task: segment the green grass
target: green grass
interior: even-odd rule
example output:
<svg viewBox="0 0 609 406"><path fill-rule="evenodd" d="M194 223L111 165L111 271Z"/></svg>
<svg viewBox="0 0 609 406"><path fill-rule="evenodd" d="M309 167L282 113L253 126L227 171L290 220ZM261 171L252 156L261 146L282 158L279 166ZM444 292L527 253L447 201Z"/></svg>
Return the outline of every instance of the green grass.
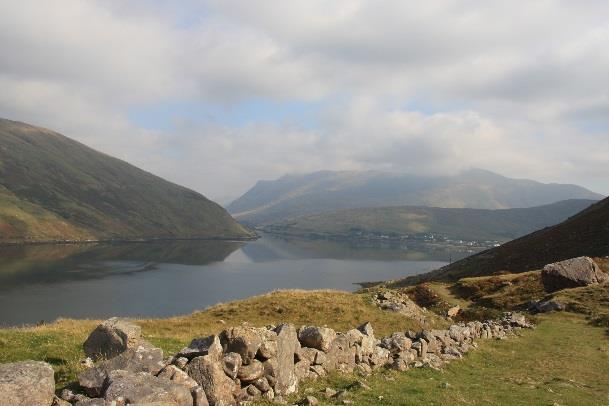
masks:
<svg viewBox="0 0 609 406"><path fill-rule="evenodd" d="M135 320L136 324L140 325L145 338L169 354L175 353L194 338L217 333L228 327L247 322L257 326L290 322L298 327L305 324L326 325L339 331L345 331L370 320L378 335L387 335L395 331L411 329L418 330L422 328L419 323L400 314L382 311L372 304L368 295L336 291L308 291L290 290L271 293L225 304L219 304L208 309L185 316L163 319L149 319ZM82 344L100 320L75 320L63 319L51 324L37 327L0 329L0 363L31 359L49 361L56 370L57 387L62 388L74 381L79 370L79 360L83 358ZM437 327L445 326L445 321L438 318L431 317Z"/></svg>
<svg viewBox="0 0 609 406"><path fill-rule="evenodd" d="M502 341L479 340L480 348L469 353L464 359L450 363L441 371L426 369L412 369L404 373L384 371L365 378L354 376L334 375L329 378L304 384L299 394L290 399L294 401L303 398L305 392L311 393L325 404L340 404L340 400L326 400L318 392L327 386L339 390L346 388L357 380L364 380L372 389L349 390L346 398L358 405L497 405L609 405L609 342L603 330L589 325L582 316L564 313L541 317L537 330L523 332L521 336Z"/></svg>

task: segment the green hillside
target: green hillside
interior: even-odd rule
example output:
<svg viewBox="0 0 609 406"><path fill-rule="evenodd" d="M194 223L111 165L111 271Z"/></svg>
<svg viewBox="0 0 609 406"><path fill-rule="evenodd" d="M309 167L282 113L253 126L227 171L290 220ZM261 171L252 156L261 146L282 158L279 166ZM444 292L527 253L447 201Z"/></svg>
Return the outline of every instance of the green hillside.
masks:
<svg viewBox="0 0 609 406"><path fill-rule="evenodd" d="M0 119L0 242L101 239L164 238L236 238L249 237L250 233L235 221L223 208L196 192L164 180L120 160L98 152L55 132L23 123Z"/></svg>
<svg viewBox="0 0 609 406"><path fill-rule="evenodd" d="M609 256L609 198L606 198L559 224L535 232L497 247L466 258L438 270L411 279L410 283L414 283L413 279L420 280L453 280L466 277L491 275L500 272L520 273L541 268L549 263L580 256L603 257Z"/></svg>
<svg viewBox="0 0 609 406"><path fill-rule="evenodd" d="M407 206L399 207L370 208L341 210L299 217L272 224L263 228L271 232L304 237L355 238L365 234L404 235L427 233L439 234L451 239L505 241L511 240L536 230L559 223L593 204L594 200L568 200L548 205L530 208L494 210L472 209L457 209Z"/></svg>

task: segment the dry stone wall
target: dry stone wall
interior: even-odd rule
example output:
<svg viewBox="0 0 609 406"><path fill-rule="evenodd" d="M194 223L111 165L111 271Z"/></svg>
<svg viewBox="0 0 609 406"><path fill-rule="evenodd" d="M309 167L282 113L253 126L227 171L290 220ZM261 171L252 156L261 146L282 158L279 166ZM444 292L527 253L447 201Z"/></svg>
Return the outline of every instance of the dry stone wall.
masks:
<svg viewBox="0 0 609 406"><path fill-rule="evenodd" d="M386 337L376 338L372 325L367 323L346 332L337 332L327 327L309 326L296 327L290 324L259 328L246 324L226 329L218 335L193 339L189 345L171 357L163 358L162 351L143 340L137 328L126 320L111 319L98 326L87 341L87 348L92 355L91 348L103 349L104 354L115 354L112 358L102 359L79 375L79 382L87 396L66 390L53 402L57 405L98 406L120 406L132 404L156 404L168 406L239 405L260 397L282 402L282 398L297 391L301 380L322 377L333 371L368 374L380 368L390 368L402 371L415 367L439 368L445 363L461 357L476 346L476 339L502 339L520 329L532 327L522 314L506 313L501 320L455 324L446 329L398 332Z"/></svg>

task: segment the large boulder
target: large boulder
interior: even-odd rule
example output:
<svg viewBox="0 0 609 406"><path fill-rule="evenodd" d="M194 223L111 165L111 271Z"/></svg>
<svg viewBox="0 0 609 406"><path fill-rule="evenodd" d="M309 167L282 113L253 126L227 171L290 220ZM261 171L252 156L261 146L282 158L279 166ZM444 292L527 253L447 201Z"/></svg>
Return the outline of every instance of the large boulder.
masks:
<svg viewBox="0 0 609 406"><path fill-rule="evenodd" d="M0 404L4 405L19 406L28 406L32 405L49 406L53 403L55 386L54 372L51 366L45 362L31 361L23 361L14 363L4 364L0 364Z"/></svg>
<svg viewBox="0 0 609 406"><path fill-rule="evenodd" d="M563 289L578 287L601 283L609 281L609 275L600 270L597 264L590 258L584 256L549 264L544 267L541 274L543 283L546 291L551 292Z"/></svg>
<svg viewBox="0 0 609 406"><path fill-rule="evenodd" d="M111 371L118 370L125 370L133 373L144 372L156 375L164 366L162 349L153 346L145 341L143 341L135 348L131 348L115 357L100 363L95 367L87 369L78 375L79 384L89 396L97 397L101 395L107 377Z"/></svg>
<svg viewBox="0 0 609 406"><path fill-rule="evenodd" d="M188 365L186 370L189 376L193 378L203 389L207 396L208 403L212 406L226 406L236 404L233 394L236 388L235 382L224 373L222 361L210 355L203 356L194 358Z"/></svg>
<svg viewBox="0 0 609 406"><path fill-rule="evenodd" d="M126 404L151 405L176 406L193 406L193 398L189 390L185 386L170 381L166 379L156 377L146 373L133 373L121 370L117 370L110 373L108 377L108 386L105 392L105 401L115 401L122 397Z"/></svg>
<svg viewBox="0 0 609 406"><path fill-rule="evenodd" d="M111 358L120 354L128 349L137 347L141 339L141 328L124 319L116 318L110 318L97 326L84 343L83 348L86 355L94 360L102 358Z"/></svg>
<svg viewBox="0 0 609 406"><path fill-rule="evenodd" d="M332 342L336 337L335 331L329 328L313 326L303 326L298 332L298 339L303 346L317 349L325 352L328 350Z"/></svg>

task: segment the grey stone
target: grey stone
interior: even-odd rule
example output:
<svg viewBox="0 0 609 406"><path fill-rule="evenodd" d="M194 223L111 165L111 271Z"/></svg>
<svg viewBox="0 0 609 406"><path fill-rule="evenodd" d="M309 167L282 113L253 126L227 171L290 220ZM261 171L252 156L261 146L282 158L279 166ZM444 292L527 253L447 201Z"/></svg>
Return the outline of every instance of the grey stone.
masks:
<svg viewBox="0 0 609 406"><path fill-rule="evenodd" d="M207 397L203 388L199 386L191 390L191 392L193 399L193 406L209 406L209 401L208 403Z"/></svg>
<svg viewBox="0 0 609 406"><path fill-rule="evenodd" d="M305 406L318 406L319 404L319 403L318 399L313 396L308 396L303 400L302 405Z"/></svg>
<svg viewBox="0 0 609 406"><path fill-rule="evenodd" d="M134 348L138 346L141 339L141 328L138 326L124 319L116 318L110 318L97 326L84 343L83 348L86 355L94 360L104 358L108 359L118 355L130 348Z"/></svg>
<svg viewBox="0 0 609 406"><path fill-rule="evenodd" d="M254 358L248 365L243 365L239 368L237 376L242 382L249 383L254 381L260 378L264 375L264 367L262 363Z"/></svg>
<svg viewBox="0 0 609 406"><path fill-rule="evenodd" d="M234 327L227 329L220 334L220 339L224 352L233 352L237 353L241 356L243 364L246 365L250 363L255 357L262 343L262 336L258 328L243 325L245 326Z"/></svg>
<svg viewBox="0 0 609 406"><path fill-rule="evenodd" d="M155 375L164 367L162 350L142 340L136 348L130 348L114 358L104 361L95 367L84 371L78 375L79 384L89 396L96 397L101 396L103 387L107 377L111 371L118 370L125 370L133 373L140 372L146 372Z"/></svg>
<svg viewBox="0 0 609 406"><path fill-rule="evenodd" d="M283 396L297 391L298 383L295 375L294 364L294 357L300 348L296 331L293 325L289 324L283 324L278 326L275 330L277 334L277 349L276 366L273 377L275 378L274 392L276 396L278 395Z"/></svg>
<svg viewBox="0 0 609 406"><path fill-rule="evenodd" d="M263 377L252 382L253 385L257 388L263 393L265 393L272 389L267 379Z"/></svg>
<svg viewBox="0 0 609 406"><path fill-rule="evenodd" d="M551 292L558 290L602 283L609 281L609 275L600 270L597 264L590 257L579 257L549 264L544 267L541 274L543 283L546 291Z"/></svg>
<svg viewBox="0 0 609 406"><path fill-rule="evenodd" d="M333 340L335 339L336 335L335 331L329 328L313 326L303 326L298 332L298 339L302 346L313 348L326 352L327 352Z"/></svg>
<svg viewBox="0 0 609 406"><path fill-rule="evenodd" d="M375 338L374 337L374 331L370 322L367 322L357 327L357 329L365 335L369 337Z"/></svg>
<svg viewBox="0 0 609 406"><path fill-rule="evenodd" d="M220 361L209 355L194 358L188 365L186 370L189 376L193 378L203 389L207 396L208 401L211 406L228 405L234 405L235 401L233 395L235 388L235 382L225 374Z"/></svg>
<svg viewBox="0 0 609 406"><path fill-rule="evenodd" d="M108 379L108 385L104 397L106 401L114 401L122 397L127 404L132 404L151 405L156 404L166 406L192 406L193 400L191 393L185 386L171 382L171 381L153 376L147 373L133 373L126 371L119 370L110 372Z"/></svg>
<svg viewBox="0 0 609 406"><path fill-rule="evenodd" d="M332 342L326 353L327 360L323 365L326 371L338 370L342 372L352 372L356 364L355 359L356 349L350 346L349 337L343 334L339 334Z"/></svg>
<svg viewBox="0 0 609 406"><path fill-rule="evenodd" d="M222 354L223 348L217 335L211 335L211 336L194 339L191 342L188 347L184 348L175 355L175 358L185 358L189 360L199 356L209 355L215 358L219 358Z"/></svg>
<svg viewBox="0 0 609 406"><path fill-rule="evenodd" d="M167 365L157 376L161 378L167 379L175 383L180 384L186 387L187 389L192 390L198 386L198 383L193 379L185 372L174 365Z"/></svg>
<svg viewBox="0 0 609 406"><path fill-rule="evenodd" d="M238 372L242 365L242 360L240 355L231 351L230 353L225 354L222 360L222 365L223 369L227 376L233 379L237 377Z"/></svg>
<svg viewBox="0 0 609 406"><path fill-rule="evenodd" d="M8 405L23 406L38 405L45 406L49 406L53 403L55 387L54 372L51 366L45 362L33 361L23 361L14 363L0 364L0 403Z"/></svg>

